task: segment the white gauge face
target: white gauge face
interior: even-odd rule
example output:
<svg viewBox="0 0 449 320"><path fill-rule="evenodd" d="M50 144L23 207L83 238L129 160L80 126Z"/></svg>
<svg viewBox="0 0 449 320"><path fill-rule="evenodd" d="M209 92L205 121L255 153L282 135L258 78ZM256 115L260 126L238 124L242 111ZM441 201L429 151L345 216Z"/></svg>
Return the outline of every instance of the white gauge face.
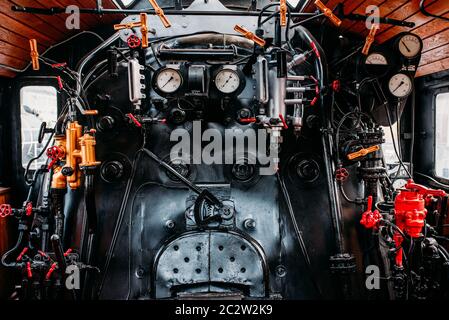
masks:
<svg viewBox="0 0 449 320"><path fill-rule="evenodd" d="M366 59L365 63L368 65L378 65L387 66L388 64L387 58L383 55L379 53L371 53Z"/></svg>
<svg viewBox="0 0 449 320"><path fill-rule="evenodd" d="M169 68L162 70L157 76L156 82L157 88L161 91L165 93L173 93L175 92L181 87L182 83L182 79L181 74L177 70Z"/></svg>
<svg viewBox="0 0 449 320"><path fill-rule="evenodd" d="M409 35L404 35L399 41L399 49L402 55L406 57L407 58L413 58L417 56L421 51L422 47L422 43L418 37L414 35L408 34Z"/></svg>
<svg viewBox="0 0 449 320"><path fill-rule="evenodd" d="M410 77L405 74L401 73L398 73L391 78L389 82L389 89L392 95L393 95L398 98L403 98L407 97L411 93L413 89L413 85L412 80Z"/></svg>
<svg viewBox="0 0 449 320"><path fill-rule="evenodd" d="M239 88L240 84L240 78L236 71L229 69L223 69L216 75L215 80L215 84L218 90L223 93L227 94L234 93Z"/></svg>

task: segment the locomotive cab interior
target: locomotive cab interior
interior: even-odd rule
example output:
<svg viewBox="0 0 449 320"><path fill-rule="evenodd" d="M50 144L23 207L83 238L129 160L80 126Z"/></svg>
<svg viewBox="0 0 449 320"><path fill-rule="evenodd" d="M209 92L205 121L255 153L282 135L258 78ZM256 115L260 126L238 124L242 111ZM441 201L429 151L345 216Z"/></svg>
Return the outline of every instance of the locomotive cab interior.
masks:
<svg viewBox="0 0 449 320"><path fill-rule="evenodd" d="M163 300L222 299L253 300L428 300L449 298L449 10L446 0L88 0L1 0L0 13L0 298L6 300Z"/></svg>

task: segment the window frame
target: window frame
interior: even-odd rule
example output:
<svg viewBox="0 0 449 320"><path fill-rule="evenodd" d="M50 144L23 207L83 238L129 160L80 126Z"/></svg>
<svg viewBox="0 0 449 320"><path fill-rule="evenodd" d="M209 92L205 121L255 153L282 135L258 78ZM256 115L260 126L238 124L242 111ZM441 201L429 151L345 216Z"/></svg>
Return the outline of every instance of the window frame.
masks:
<svg viewBox="0 0 449 320"><path fill-rule="evenodd" d="M449 88L445 87L446 88L442 88L436 89L433 93L432 105L433 119L433 127L432 129L434 137L433 142L433 158L434 164L432 169L432 173L433 177L437 179L439 181L445 184L449 184L449 179L439 176L436 171L437 151L437 101L437 97L442 94L449 94Z"/></svg>
<svg viewBox="0 0 449 320"><path fill-rule="evenodd" d="M21 103L21 91L23 87L32 86L45 86L54 87L57 93L57 114L59 115L62 109L64 94L60 93L58 79L56 76L26 76L17 79L12 89L11 110L11 137L10 141L11 145L11 150L12 168L17 184L25 184L23 177L26 169L22 165L22 139ZM31 168L30 172L35 172Z"/></svg>

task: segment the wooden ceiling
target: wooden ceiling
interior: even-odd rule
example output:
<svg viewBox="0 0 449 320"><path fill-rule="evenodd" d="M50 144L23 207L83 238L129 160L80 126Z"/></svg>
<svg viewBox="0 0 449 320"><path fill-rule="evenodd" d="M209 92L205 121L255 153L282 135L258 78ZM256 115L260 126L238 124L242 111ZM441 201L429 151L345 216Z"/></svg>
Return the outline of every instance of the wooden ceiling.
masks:
<svg viewBox="0 0 449 320"><path fill-rule="evenodd" d="M334 9L337 4L343 2L345 15L352 13L366 15L365 9L370 5L375 5L379 7L381 17L384 17L416 23L414 28L401 27L386 25L382 25L376 36L377 43L382 43L393 37L401 32L408 31L416 34L422 38L424 47L419 69L416 76L421 76L434 73L443 70L449 69L449 22L436 18L428 17L422 14L419 9L420 0L329 0L323 1L329 8ZM449 18L449 5L448 0L426 0L426 10L436 15L440 15ZM364 22L358 22L344 21L340 27L343 32L348 32L360 34L366 36L368 32ZM315 10L314 5L310 5L307 9L309 12Z"/></svg>
<svg viewBox="0 0 449 320"><path fill-rule="evenodd" d="M49 16L20 13L15 12L10 9L13 5L43 8L56 7L66 7L70 5L76 5L80 7L90 7L94 8L96 5L96 0L0 0L0 63L18 69L24 68L30 61L30 50L29 39L34 38L38 41L40 53L50 46L68 38L80 30L66 30L65 23L66 15L59 15ZM103 23L112 23L113 21L120 20L120 16L114 15L106 15L102 16L94 15L81 15L80 23L82 30L89 30ZM0 66L0 76L9 77L14 77L16 74ZM110 0L103 0L103 8L116 8L115 4Z"/></svg>
<svg viewBox="0 0 449 320"><path fill-rule="evenodd" d="M67 38L76 32L65 29L65 21L66 15L44 16L19 13L11 11L11 5L39 7L47 7L77 5L81 7L95 7L95 0L0 0L0 63L19 69L27 65L30 60L28 39L33 38L38 40L40 53L46 48ZM413 22L417 25L413 28L397 27L383 24L375 39L379 43L383 43L397 34L404 31L410 31L420 36L424 43L424 49L419 69L417 75L421 76L443 70L449 69L449 22L440 19L424 16L419 10L419 0L324 0L327 6L333 9L338 3L343 2L345 6L345 14L353 13L364 14L368 5L377 5L380 9L381 16ZM111 23L121 17L106 15L102 17L94 15L81 15L81 26L83 30L91 29L103 23ZM449 9L448 0L426 0L427 10L434 14L449 17ZM364 22L358 22L344 21L340 29L345 32L357 33L365 36L368 32ZM0 76L14 77L15 73L0 67ZM115 8L115 4L110 0L103 0L103 7L108 8ZM312 3L306 11L313 11L316 7Z"/></svg>

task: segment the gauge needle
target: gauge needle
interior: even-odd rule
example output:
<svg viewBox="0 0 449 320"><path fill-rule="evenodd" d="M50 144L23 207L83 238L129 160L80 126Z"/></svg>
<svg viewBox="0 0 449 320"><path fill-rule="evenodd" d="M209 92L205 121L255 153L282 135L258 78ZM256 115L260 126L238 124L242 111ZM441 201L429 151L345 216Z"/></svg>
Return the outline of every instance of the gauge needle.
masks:
<svg viewBox="0 0 449 320"><path fill-rule="evenodd" d="M404 46L408 52L412 52L411 51L404 41L401 41Z"/></svg>
<svg viewBox="0 0 449 320"><path fill-rule="evenodd" d="M402 81L401 82L395 90L393 90L393 93L397 91L397 90L406 82Z"/></svg>
<svg viewBox="0 0 449 320"><path fill-rule="evenodd" d="M232 74L223 85L222 88L224 88L225 87L228 82L229 84L229 81L233 78Z"/></svg>
<svg viewBox="0 0 449 320"><path fill-rule="evenodd" d="M160 88L163 88L171 82L174 78L173 76Z"/></svg>

